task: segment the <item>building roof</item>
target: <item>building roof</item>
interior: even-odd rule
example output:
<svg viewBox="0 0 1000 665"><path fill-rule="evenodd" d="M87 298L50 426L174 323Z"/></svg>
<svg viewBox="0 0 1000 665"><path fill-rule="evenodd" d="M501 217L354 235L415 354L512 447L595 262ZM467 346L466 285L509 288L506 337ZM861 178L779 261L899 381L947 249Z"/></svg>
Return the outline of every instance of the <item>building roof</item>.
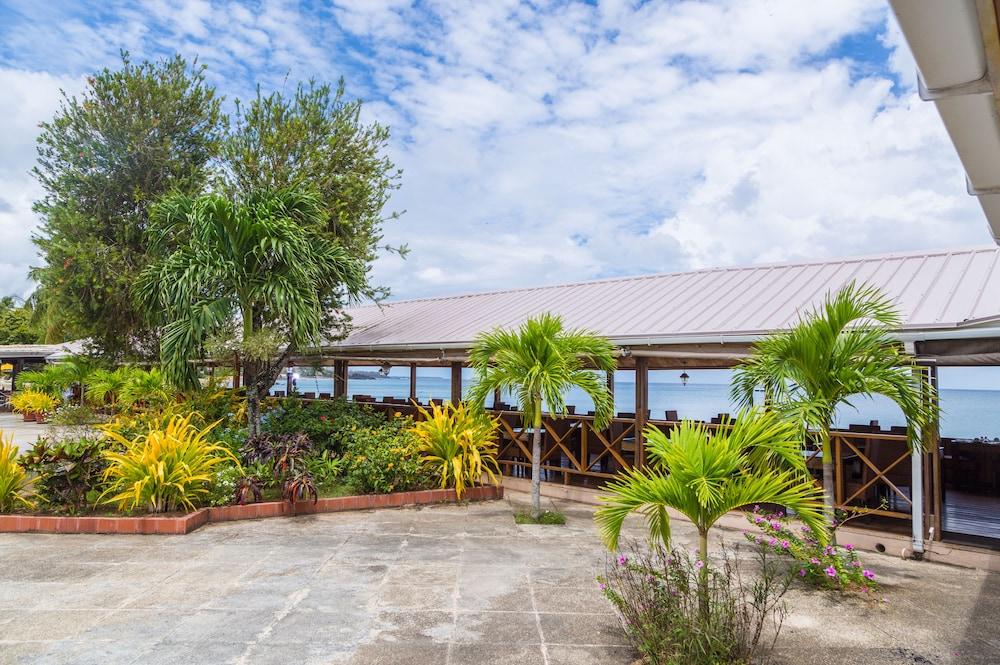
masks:
<svg viewBox="0 0 1000 665"><path fill-rule="evenodd" d="M0 359L45 359L53 361L83 352L84 340L55 344L36 344L0 345Z"/></svg>
<svg viewBox="0 0 1000 665"><path fill-rule="evenodd" d="M749 341L769 332L789 327L831 293L852 281L877 287L893 299L902 314L902 331L918 334L988 326L1000 320L1000 250L993 247L873 256L820 261L709 269L423 299L349 308L355 327L348 337L330 348L361 351L462 348L468 346L478 332L498 327L515 327L532 316L547 311L562 315L568 326L588 328L621 344L669 344Z"/></svg>
<svg viewBox="0 0 1000 665"><path fill-rule="evenodd" d="M998 103L1000 99L1000 33L995 2L987 0L956 0L949 2L938 0L889 0L918 67L919 92L922 99L934 103L966 171L968 193L978 197L995 240L1000 244L1000 117Z"/></svg>

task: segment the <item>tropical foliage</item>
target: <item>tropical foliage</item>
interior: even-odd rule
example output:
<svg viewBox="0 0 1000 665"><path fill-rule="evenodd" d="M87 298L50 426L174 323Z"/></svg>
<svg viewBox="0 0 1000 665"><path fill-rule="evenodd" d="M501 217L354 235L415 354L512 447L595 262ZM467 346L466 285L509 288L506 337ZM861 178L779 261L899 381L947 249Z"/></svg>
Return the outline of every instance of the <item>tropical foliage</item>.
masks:
<svg viewBox="0 0 1000 665"><path fill-rule="evenodd" d="M28 304L16 305L14 298L10 296L0 297L0 345L31 344L41 341L42 337L42 332L36 324L35 319L35 310Z"/></svg>
<svg viewBox="0 0 1000 665"><path fill-rule="evenodd" d="M14 443L12 435L7 437L0 431L0 512L10 512L17 508L32 508L36 505L33 500L35 493L34 487L35 478L29 477L25 470L17 461L18 448Z"/></svg>
<svg viewBox="0 0 1000 665"><path fill-rule="evenodd" d="M52 411L56 407L57 403L55 399L49 395L45 393L32 390L19 391L12 395L10 401L11 407L15 412L24 414L47 413Z"/></svg>
<svg viewBox="0 0 1000 665"><path fill-rule="evenodd" d="M589 395L595 406L595 427L603 428L613 416L614 406L603 373L613 371L616 365L615 349L607 340L586 331L565 328L561 317L546 313L527 320L516 330L495 329L478 335L470 354L470 363L478 375L468 401L475 409L482 409L488 396L497 391L516 394L527 427L532 428L532 515L537 518L541 511L540 486L542 412L545 406L554 415L566 415L565 395L570 388L578 387Z"/></svg>
<svg viewBox="0 0 1000 665"><path fill-rule="evenodd" d="M377 494L428 488L435 482L421 460L416 436L412 433L413 423L409 418L397 417L376 428L359 428L351 431L344 454L347 481L356 492L364 494Z"/></svg>
<svg viewBox="0 0 1000 665"><path fill-rule="evenodd" d="M35 240L44 261L31 275L41 285L36 294L48 341L88 338L109 358L154 352L156 336L132 297L131 286L151 257L145 235L150 205L166 192L198 192L204 187L210 160L218 154L222 128L221 101L206 82L204 67L190 65L178 56L160 61L135 63L125 53L118 70L105 69L88 78L82 94L64 97L54 117L41 125L35 174L46 194L35 206L43 221Z"/></svg>
<svg viewBox="0 0 1000 665"><path fill-rule="evenodd" d="M215 469L228 461L238 465L235 457L227 448L210 442L208 436L215 424L199 429L191 424L192 417L174 416L162 430L153 430L132 440L126 439L113 430L105 430L107 436L123 447L123 451L109 450L103 453L109 464L103 476L108 485L101 497L102 502L116 504L119 509L129 511L144 509L150 512L166 512L184 508L192 511L206 495Z"/></svg>
<svg viewBox="0 0 1000 665"><path fill-rule="evenodd" d="M250 434L257 434L260 402L274 382L290 353L321 343L336 309L326 309L332 302L319 294L339 293L338 305L359 297L366 280L364 264L323 231L325 219L321 201L314 193L300 189L290 189L255 194L241 202L216 194L195 197L170 196L153 209L150 239L166 257L149 265L138 280L137 293L151 315L162 315L161 361L169 382L184 389L198 385L193 360L197 359L207 338L240 320L240 339L247 396ZM271 341L262 346L259 342L263 337Z"/></svg>
<svg viewBox="0 0 1000 665"><path fill-rule="evenodd" d="M852 400L877 395L885 396L899 406L907 422L909 442L912 447L920 447L919 433L937 418L936 394L925 373L917 370L914 358L905 352L889 333L900 324L900 318L891 301L876 289L851 284L827 298L819 309L805 317L789 331L774 334L755 344L752 356L738 367L733 378L733 398L745 407L753 403L755 389L764 388L769 405L802 428L815 430L822 453L827 523L832 524L834 508L834 463L830 433L837 408L852 405Z"/></svg>
<svg viewBox="0 0 1000 665"><path fill-rule="evenodd" d="M756 527L757 532L745 532L746 539L781 556L789 557L795 564L793 568L797 578L815 586L843 591L858 590L866 594L879 591L875 573L862 563L854 546L850 544L840 545L820 542L809 528L793 525L783 511L768 513L755 506L753 512L747 514L747 519Z"/></svg>
<svg viewBox="0 0 1000 665"><path fill-rule="evenodd" d="M480 483L484 477L490 482L498 484L500 471L496 458L497 453L496 434L498 420L479 410L473 410L463 403L456 406L446 403L441 406L433 403L430 411L418 406L418 411L424 417L415 423L412 430L418 441L418 449L423 463L439 478L441 488L454 487L459 498L466 488Z"/></svg>
<svg viewBox="0 0 1000 665"><path fill-rule="evenodd" d="M616 549L625 518L634 511L644 515L651 542L669 543L671 534L668 507L681 512L695 525L699 536L699 558L708 565L708 532L720 517L740 507L761 503L775 503L794 510L803 523L817 533L817 538L825 539L821 492L812 482L801 454L798 428L773 412L752 410L742 412L734 421L713 433L704 424L686 421L666 433L652 426L646 430L646 445L650 462L648 468L628 470L606 486L607 492L595 516L602 538L610 549Z"/></svg>
<svg viewBox="0 0 1000 665"><path fill-rule="evenodd" d="M80 511L97 498L94 494L100 484L108 462L103 454L108 444L95 436L80 436L60 440L41 438L21 456L21 465L28 471L38 477L37 492L47 505L60 509Z"/></svg>
<svg viewBox="0 0 1000 665"><path fill-rule="evenodd" d="M755 548L752 562L738 551L722 550L720 565L706 573L701 561L681 548L670 549L657 544L650 549L637 546L612 558L599 582L601 590L616 609L628 638L649 665L706 665L767 663L787 612L783 599L791 580L787 567L777 563L766 548Z"/></svg>
<svg viewBox="0 0 1000 665"><path fill-rule="evenodd" d="M385 213L384 208L392 192L399 187L401 173L386 155L389 139L389 127L375 123L366 124L362 117L362 101L346 96L344 80L333 85L311 81L296 86L293 95L278 92L258 95L244 104L238 104L232 117L231 128L222 147L222 190L235 200L248 200L261 192L298 187L305 183L318 194L322 232L329 240L334 240L362 264L369 267L380 249L402 251L406 249L387 247L382 242L382 223L398 218L398 213ZM339 285L321 290L317 294L325 310L335 312L344 298ZM361 295L378 299L387 291L366 281L361 286Z"/></svg>

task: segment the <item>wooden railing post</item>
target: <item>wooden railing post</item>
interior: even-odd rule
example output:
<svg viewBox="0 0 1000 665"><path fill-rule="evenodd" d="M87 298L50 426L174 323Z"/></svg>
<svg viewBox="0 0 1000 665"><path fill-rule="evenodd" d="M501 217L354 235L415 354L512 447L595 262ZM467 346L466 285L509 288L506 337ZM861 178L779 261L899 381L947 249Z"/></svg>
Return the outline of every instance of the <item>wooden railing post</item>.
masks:
<svg viewBox="0 0 1000 665"><path fill-rule="evenodd" d="M844 497L844 483L842 441L841 436L833 435L835 462L835 489L834 493L835 499L835 506L840 507L843 505Z"/></svg>

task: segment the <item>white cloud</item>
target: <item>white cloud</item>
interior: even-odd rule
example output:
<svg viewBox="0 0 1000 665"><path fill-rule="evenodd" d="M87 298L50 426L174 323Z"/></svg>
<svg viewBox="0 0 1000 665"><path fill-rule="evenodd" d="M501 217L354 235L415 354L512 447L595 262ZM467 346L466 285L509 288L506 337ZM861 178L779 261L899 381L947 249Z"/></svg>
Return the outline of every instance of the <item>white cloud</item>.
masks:
<svg viewBox="0 0 1000 665"><path fill-rule="evenodd" d="M61 88L72 94L82 87L83 80L70 77L58 77L42 72L32 72L10 69L0 69L0 114L4 127L0 134L0 243L3 247L0 262L0 295L27 295L30 289L27 277L28 268L35 261L35 249L31 241L31 235L37 224L37 219L31 210L33 202L43 194L41 188L29 173L35 158L35 141L40 131L38 124L52 115L59 105Z"/></svg>
<svg viewBox="0 0 1000 665"><path fill-rule="evenodd" d="M933 107L915 98L912 58L882 1L852 0L804 5L797 0L637 3L618 0L598 3L428 2L344 0L310 14L292 2L246 3L160 0L139 10L122 4L114 21L94 25L56 12L18 30L17 51L55 71L77 72L110 63L122 45L141 58L176 50L210 64L210 75L230 95L247 93L257 79L267 88L315 75L328 80L346 73L350 90L371 100L365 114L393 127L393 158L404 170L403 187L391 204L408 212L386 228L388 242L410 244L409 259L387 256L376 265L376 276L402 297L717 265L989 242L977 202L964 194L961 168ZM23 180L13 188L21 197L14 213L0 211L4 238L27 253L30 247L10 220L29 223L30 182ZM877 61L857 63L835 47L850 36L865 35ZM34 152L22 148L3 154L1 168L29 170ZM51 114L39 91L32 124ZM59 53L71 53L60 69Z"/></svg>

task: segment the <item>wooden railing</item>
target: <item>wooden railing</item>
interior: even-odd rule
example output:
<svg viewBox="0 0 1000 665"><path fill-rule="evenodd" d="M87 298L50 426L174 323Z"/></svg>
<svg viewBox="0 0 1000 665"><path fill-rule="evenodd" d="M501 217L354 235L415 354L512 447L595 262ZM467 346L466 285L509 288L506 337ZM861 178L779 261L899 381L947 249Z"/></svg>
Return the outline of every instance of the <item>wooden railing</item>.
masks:
<svg viewBox="0 0 1000 665"><path fill-rule="evenodd" d="M831 439L834 466L836 506L846 511L895 520L910 520L912 507L912 491L908 448L905 435L885 432L859 432L835 430ZM616 417L604 428L595 427L593 416L572 414L561 418L543 417L541 463L543 481L592 487L599 487L636 464L636 422L634 418ZM505 475L519 477L530 477L532 430L523 426L520 411L488 411L500 419L498 460ZM376 410L420 417L413 405L362 400ZM821 450L812 445L804 452L810 470L818 482L822 480ZM678 425L680 421L650 419L646 424L666 432ZM726 426L706 423L706 428L715 429Z"/></svg>

